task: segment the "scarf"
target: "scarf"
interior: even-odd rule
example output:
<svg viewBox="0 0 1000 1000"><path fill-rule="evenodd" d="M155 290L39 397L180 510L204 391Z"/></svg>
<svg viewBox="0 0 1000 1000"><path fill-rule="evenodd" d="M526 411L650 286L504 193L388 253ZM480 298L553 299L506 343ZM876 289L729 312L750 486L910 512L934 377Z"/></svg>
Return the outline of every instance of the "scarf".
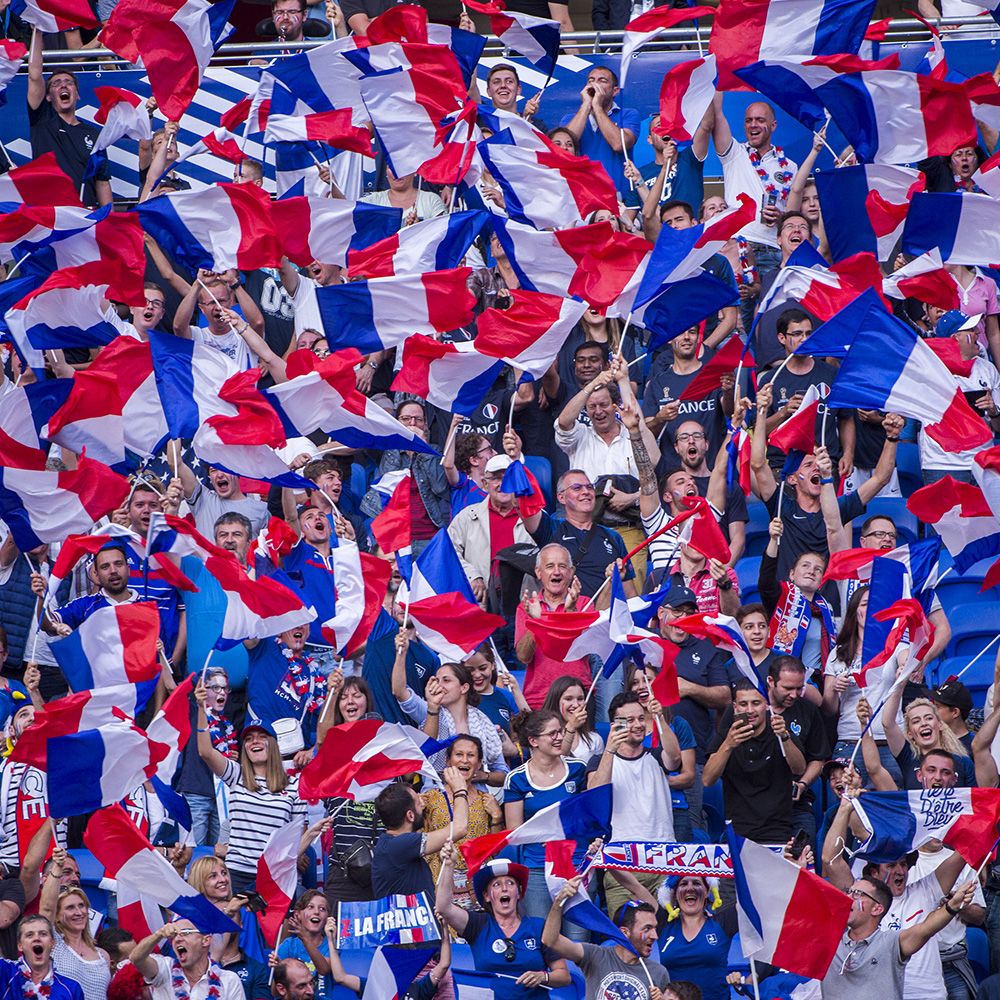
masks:
<svg viewBox="0 0 1000 1000"><path fill-rule="evenodd" d="M821 655L824 663L834 642L836 634L832 611L827 601L819 593L810 601L798 587L786 581L781 584L782 594L769 625L768 646L777 653L793 655L800 658L814 613L819 611L821 628Z"/></svg>
<svg viewBox="0 0 1000 1000"><path fill-rule="evenodd" d="M45 998L50 997L54 975L54 968L50 965L50 972L40 983L35 983L32 979L31 972L23 957L18 959L18 965L21 978L21 997L26 998Z"/></svg>
<svg viewBox="0 0 1000 1000"><path fill-rule="evenodd" d="M179 963L175 958L171 965L171 976L174 995L177 1000L190 1000L190 990L187 979ZM221 980L218 972L219 968L216 963L210 961L208 968L208 990L207 995L210 1000L216 1000L221 997Z"/></svg>
<svg viewBox="0 0 1000 1000"><path fill-rule="evenodd" d="M231 759L236 759L238 755L238 746L234 724L223 714L216 715L207 711L210 739L214 748Z"/></svg>
<svg viewBox="0 0 1000 1000"><path fill-rule="evenodd" d="M777 206L780 208L786 205L789 195L794 173L790 168L790 162L781 147L774 145L772 148L778 168L772 177L763 166L762 159L757 150L752 147L747 147L749 159L762 183L766 194L777 194Z"/></svg>
<svg viewBox="0 0 1000 1000"><path fill-rule="evenodd" d="M288 661L288 669L278 688L279 693L298 704L304 712L316 713L321 710L325 702L328 678L312 670L313 658L305 655L295 655L290 648L282 646L282 652Z"/></svg>

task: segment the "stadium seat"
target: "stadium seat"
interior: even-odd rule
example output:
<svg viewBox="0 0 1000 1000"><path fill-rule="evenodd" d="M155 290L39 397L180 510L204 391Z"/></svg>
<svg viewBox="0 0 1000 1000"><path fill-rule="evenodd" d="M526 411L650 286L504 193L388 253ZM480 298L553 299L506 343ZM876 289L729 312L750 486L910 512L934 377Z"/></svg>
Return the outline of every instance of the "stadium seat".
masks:
<svg viewBox="0 0 1000 1000"><path fill-rule="evenodd" d="M966 930L966 940L968 951L968 958L976 977L977 983L981 983L990 973L989 940L983 928L970 926Z"/></svg>
<svg viewBox="0 0 1000 1000"><path fill-rule="evenodd" d="M761 556L768 543L768 530L769 518L766 506L761 502L748 500L747 507L750 519L746 526L746 541L743 558Z"/></svg>
<svg viewBox="0 0 1000 1000"><path fill-rule="evenodd" d="M554 498L551 463L545 457L527 455L525 459L525 464L535 478L546 499L548 507L551 511L554 506Z"/></svg>
<svg viewBox="0 0 1000 1000"><path fill-rule="evenodd" d="M961 680L971 692L975 703L979 703L982 699L977 697L978 694L984 694L993 681L994 674L995 654L991 651L977 660L966 673L962 675ZM976 654L954 657L943 657L936 662L933 670L929 672L927 680L936 686L942 683L950 676L956 676L972 662Z"/></svg>
<svg viewBox="0 0 1000 1000"><path fill-rule="evenodd" d="M981 602L993 602L1000 601L1000 589L992 588L985 592L979 592L983 582L984 575L975 565L960 576L953 572L949 573L934 589L947 615L960 605Z"/></svg>
<svg viewBox="0 0 1000 1000"><path fill-rule="evenodd" d="M896 526L898 536L897 545L918 541L919 523L915 516L906 507L906 500L901 497L875 497L867 506L865 513L853 522L853 545L859 548L861 527L865 520L874 515L880 515L892 519Z"/></svg>
<svg viewBox="0 0 1000 1000"><path fill-rule="evenodd" d="M745 556L737 562L735 567L739 584L742 604L753 603L747 595L751 593L758 594L758 582L761 560L761 556ZM757 596L752 599L757 601Z"/></svg>
<svg viewBox="0 0 1000 1000"><path fill-rule="evenodd" d="M906 499L924 485L922 477L918 444L902 441L897 447L896 469L901 492Z"/></svg>
<svg viewBox="0 0 1000 1000"><path fill-rule="evenodd" d="M973 656L984 648L996 636L996 624L1000 617L1000 601L981 600L956 606L948 614L952 635L945 652L946 657ZM992 657L988 655L984 660L992 661Z"/></svg>
<svg viewBox="0 0 1000 1000"><path fill-rule="evenodd" d="M725 827L725 815L722 784L720 780L712 786L703 788L703 807L711 843L721 843L724 835Z"/></svg>
<svg viewBox="0 0 1000 1000"><path fill-rule="evenodd" d="M349 488L352 495L357 503L359 504L367 491L371 481L370 470L363 462L354 462L351 466L351 472Z"/></svg>
<svg viewBox="0 0 1000 1000"><path fill-rule="evenodd" d="M745 973L749 973L749 962L743 955L740 937L738 933L732 938L728 955L728 972L739 971Z"/></svg>

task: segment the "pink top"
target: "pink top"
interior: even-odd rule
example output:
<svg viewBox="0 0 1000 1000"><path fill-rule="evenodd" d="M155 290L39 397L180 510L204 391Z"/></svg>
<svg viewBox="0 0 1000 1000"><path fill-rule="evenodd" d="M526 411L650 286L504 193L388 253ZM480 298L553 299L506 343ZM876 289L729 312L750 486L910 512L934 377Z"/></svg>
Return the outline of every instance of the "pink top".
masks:
<svg viewBox="0 0 1000 1000"><path fill-rule="evenodd" d="M536 646L532 661L526 664L527 669L523 693L531 709L537 709L541 707L553 682L561 676L569 675L581 679L586 689L591 683L591 673L589 664L586 658L564 662L548 657ZM515 621L515 644L526 632L527 614L522 605L518 604ZM553 612L565 612L565 606L547 609Z"/></svg>

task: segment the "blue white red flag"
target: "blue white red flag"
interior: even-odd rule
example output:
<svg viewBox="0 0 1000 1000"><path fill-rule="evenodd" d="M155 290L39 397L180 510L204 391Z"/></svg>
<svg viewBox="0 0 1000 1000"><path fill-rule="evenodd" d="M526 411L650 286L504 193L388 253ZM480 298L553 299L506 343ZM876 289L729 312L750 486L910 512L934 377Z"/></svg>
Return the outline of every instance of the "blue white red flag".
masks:
<svg viewBox="0 0 1000 1000"><path fill-rule="evenodd" d="M907 215L902 238L904 251L916 256L937 247L943 262L953 264L968 264L972 266L1000 261L1000 237L995 227L1000 223L1000 201L988 195L968 192L922 192L914 195Z"/></svg>
<svg viewBox="0 0 1000 1000"><path fill-rule="evenodd" d="M218 183L199 191L183 191L160 195L140 204L136 209L143 227L171 256L195 270L203 268L219 273L231 268L246 270L279 265L282 257L282 247L271 213L271 198L260 188L252 184Z"/></svg>
<svg viewBox="0 0 1000 1000"><path fill-rule="evenodd" d="M585 888L585 882L581 882L577 892L564 903L563 910L564 917L582 928L598 935L600 939L608 939L633 953L638 954L629 940L604 912L592 902ZM544 877L550 896L554 900L567 881L578 874L572 858L578 847L576 841L566 840L548 841L545 846L545 860Z"/></svg>
<svg viewBox="0 0 1000 1000"><path fill-rule="evenodd" d="M361 1000L402 1000L420 971L436 950L432 948L420 948L416 949L382 946L374 953Z"/></svg>
<svg viewBox="0 0 1000 1000"><path fill-rule="evenodd" d="M357 593L357 577L351 577L351 590L347 591L338 581L335 616L321 625L323 634L333 647L346 657L350 657L366 644L375 621L382 610L393 567L387 560L361 552L359 556L359 565L361 592ZM396 559L397 567L402 565L401 556L397 552Z"/></svg>
<svg viewBox="0 0 1000 1000"><path fill-rule="evenodd" d="M814 873L799 867L767 848L737 835L728 822L726 830L736 887L739 932L744 956L814 979L823 979L828 972L845 929L852 906L851 898Z"/></svg>
<svg viewBox="0 0 1000 1000"><path fill-rule="evenodd" d="M55 33L76 28L94 29L100 26L86 0L12 0L10 7L11 12L43 33Z"/></svg>
<svg viewBox="0 0 1000 1000"><path fill-rule="evenodd" d="M298 878L297 866L300 844L305 828L302 820L298 817L271 833L257 862L256 890L265 900L266 906L257 918L266 945L270 948L276 948L280 931L295 895Z"/></svg>
<svg viewBox="0 0 1000 1000"><path fill-rule="evenodd" d="M111 86L95 87L94 94L100 103L93 120L103 127L94 145L91 156L114 145L121 139L127 137L139 141L151 139L151 119L144 99L134 92Z"/></svg>
<svg viewBox="0 0 1000 1000"><path fill-rule="evenodd" d="M363 358L357 350L340 351L321 361L311 351L299 350L289 356L287 369L288 381L268 388L265 392L281 414L286 429L294 429L304 436L321 429L335 440L351 448L397 449L437 453L422 438L357 390L354 370Z"/></svg>
<svg viewBox="0 0 1000 1000"><path fill-rule="evenodd" d="M569 840L587 842L596 837L606 837L610 832L613 795L613 787L609 784L590 789L541 809L517 828L466 840L459 847L466 861L469 874L473 875L489 857L509 846L545 843L560 840Z"/></svg>
<svg viewBox="0 0 1000 1000"><path fill-rule="evenodd" d="M411 507L412 471L407 468L395 483L389 496L381 512L373 518L370 527L371 533L383 552L395 554L397 568L408 585L411 579L413 565L412 546L412 518Z"/></svg>
<svg viewBox="0 0 1000 1000"><path fill-rule="evenodd" d="M952 557L956 573L960 575L980 560L1000 556L1000 524L990 507L982 489L974 484L959 482L949 475L914 492L907 501L907 507L921 522L932 525Z"/></svg>
<svg viewBox="0 0 1000 1000"><path fill-rule="evenodd" d="M735 618L721 614L696 613L671 621L671 626L682 630L695 637L709 641L716 648L727 652L732 656L735 665L742 676L753 683L766 697L766 692L754 667L753 659L747 646L741 629Z"/></svg>
<svg viewBox="0 0 1000 1000"><path fill-rule="evenodd" d="M133 64L142 61L160 112L170 121L179 121L193 99L215 50L234 29L227 22L236 0L223 0L213 3L208 0L120 0L98 38L104 45Z"/></svg>
<svg viewBox="0 0 1000 1000"><path fill-rule="evenodd" d="M921 421L925 431L947 451L962 451L992 442L992 435L981 417L971 409L954 377L914 330L885 311L880 299L872 291L866 292L861 326L855 328L850 350L844 358L826 404L833 408L868 408L897 413ZM834 319L823 325L823 331L839 322Z"/></svg>
<svg viewBox="0 0 1000 1000"><path fill-rule="evenodd" d="M24 204L37 206L64 205L82 208L77 188L59 166L54 153L48 152L21 166L13 168L0 177L0 205ZM0 53L4 44L0 41Z"/></svg>
<svg viewBox="0 0 1000 1000"><path fill-rule="evenodd" d="M503 362L479 352L477 342L445 343L424 335L417 334L407 338L402 347L402 365L391 386L393 391L413 393L440 409L457 414L473 413L483 401L503 367Z"/></svg>
<svg viewBox="0 0 1000 1000"><path fill-rule="evenodd" d="M352 244L347 254L347 266L351 277L374 278L452 269L460 266L471 245L482 233L489 221L489 214L484 211L473 210L457 212L431 219L395 231L376 242L370 241L367 245Z"/></svg>
<svg viewBox="0 0 1000 1000"><path fill-rule="evenodd" d="M50 647L72 691L153 682L154 686L160 671L157 655L157 641L159 630L159 614L155 602L136 602L100 608L91 615L70 635L52 642ZM58 619L58 612L50 612L53 618ZM147 700L151 690L144 692Z"/></svg>
<svg viewBox="0 0 1000 1000"><path fill-rule="evenodd" d="M715 57L711 54L706 57L686 61L672 67L664 76L659 95L659 110L660 120L657 133L682 145L691 142L702 120L716 93L717 74Z"/></svg>
<svg viewBox="0 0 1000 1000"><path fill-rule="evenodd" d="M352 111L349 107L330 111L316 112L304 115L298 114L269 114L264 134L264 143L318 141L337 149L354 152L370 157L374 156L370 133L366 127L352 125Z"/></svg>
<svg viewBox="0 0 1000 1000"><path fill-rule="evenodd" d="M486 613L477 604L464 570L447 530L440 529L414 562L410 581L405 594L409 616L414 621L419 637L445 661L462 661L497 629L503 627L504 621L500 616Z"/></svg>
<svg viewBox="0 0 1000 1000"><path fill-rule="evenodd" d="M625 24L622 42L619 82L620 87L624 89L633 56L639 48L656 38L663 32L683 22L703 17L716 17L716 8L704 6L691 6L677 7L663 6L649 10Z"/></svg>
<svg viewBox="0 0 1000 1000"><path fill-rule="evenodd" d="M733 431L727 444L727 488L732 489L737 483L745 496L749 496L751 492L751 468L750 463L751 439L746 427L741 427Z"/></svg>
<svg viewBox="0 0 1000 1000"><path fill-rule="evenodd" d="M474 1L466 6L471 9L489 16L491 33L499 38L504 46L516 52L548 77L552 75L558 59L561 31L559 22L516 12L507 12L504 0L492 0L488 3Z"/></svg>
<svg viewBox="0 0 1000 1000"><path fill-rule="evenodd" d="M352 348L369 353L397 346L413 333L442 333L454 330L472 322L476 298L466 285L472 268L462 267L449 270L371 279L318 288L316 297L326 336L333 350Z"/></svg>
<svg viewBox="0 0 1000 1000"><path fill-rule="evenodd" d="M898 300L912 298L948 311L953 310L960 311L962 305L957 283L953 275L944 267L939 249L935 248L916 257L883 279L882 286L884 295ZM948 364L950 354L969 370L959 372L953 364L948 365L954 374L971 374L971 365L961 358L957 342L949 338L935 338L927 342Z"/></svg>
<svg viewBox="0 0 1000 1000"><path fill-rule="evenodd" d="M768 443L787 455L793 452L811 453L815 445L816 428L820 404L824 394L816 383L811 383L803 395L800 405L793 414L776 427L768 436Z"/></svg>
<svg viewBox="0 0 1000 1000"><path fill-rule="evenodd" d="M980 788L937 788L917 791L873 792L850 800L869 836L855 854L876 863L894 862L932 840L939 840L962 855L971 867L978 868L996 844L1000 819L1000 790Z"/></svg>
<svg viewBox="0 0 1000 1000"><path fill-rule="evenodd" d="M6 88L9 82L17 73L27 54L27 48L22 43L3 38L0 42L0 106L6 103ZM0 188L0 202L10 200L2 196L2 188ZM54 154L48 154L54 158Z"/></svg>
<svg viewBox="0 0 1000 1000"><path fill-rule="evenodd" d="M861 164L816 172L816 183L821 207L825 207L830 223L827 233L833 260L838 261L860 252L874 253L880 261L888 259L899 240L913 195L924 190L926 179L923 173L912 168L882 164Z"/></svg>
<svg viewBox="0 0 1000 1000"><path fill-rule="evenodd" d="M101 810L89 819L84 836L85 844L104 867L106 876L127 885L178 916L191 920L200 931L207 933L226 933L240 929L225 914L184 881L163 855L157 852L119 804Z"/></svg>
<svg viewBox="0 0 1000 1000"><path fill-rule="evenodd" d="M402 223L402 210L339 199L308 197L286 197L272 203L271 210L285 253L297 265L306 267L315 261L345 267L353 254L364 254L394 238ZM418 270L433 270L437 268L421 267ZM421 228L419 224L410 229ZM401 268L406 271L417 269Z"/></svg>
<svg viewBox="0 0 1000 1000"><path fill-rule="evenodd" d="M935 537L921 541L902 545L890 550L865 548L850 549L831 554L823 580L869 579L875 559L890 559L903 565L910 579L910 588L914 594L919 594L931 579L939 558L942 539ZM969 485L972 493L980 493L976 487ZM932 488L924 487L918 494ZM952 483L956 482L950 477L946 477Z"/></svg>

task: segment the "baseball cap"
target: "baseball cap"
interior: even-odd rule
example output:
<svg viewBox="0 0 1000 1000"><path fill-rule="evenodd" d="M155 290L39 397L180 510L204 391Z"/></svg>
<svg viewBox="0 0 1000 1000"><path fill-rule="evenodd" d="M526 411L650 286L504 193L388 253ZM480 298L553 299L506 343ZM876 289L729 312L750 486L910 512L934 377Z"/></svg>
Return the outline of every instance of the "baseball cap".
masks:
<svg viewBox="0 0 1000 1000"><path fill-rule="evenodd" d="M842 757L837 757L831 759L824 763L822 770L822 774L823 780L828 780L833 771L839 769L847 769L850 765L850 761Z"/></svg>
<svg viewBox="0 0 1000 1000"><path fill-rule="evenodd" d="M505 454L498 454L489 459L484 469L484 473L489 474L500 472L505 472L511 464L512 460Z"/></svg>
<svg viewBox="0 0 1000 1000"><path fill-rule="evenodd" d="M933 691L931 697L932 701L945 706L959 709L963 719L967 718L973 707L972 697L967 687L959 680L947 680Z"/></svg>
<svg viewBox="0 0 1000 1000"><path fill-rule="evenodd" d="M958 310L953 309L943 314L935 327L935 335L939 337L949 337L958 331L970 329L976 327L981 319L981 314L968 316Z"/></svg>
<svg viewBox="0 0 1000 1000"><path fill-rule="evenodd" d="M684 585L674 583L668 592L663 602L663 605L674 609L686 605L697 607L697 600L696 596L692 590Z"/></svg>
<svg viewBox="0 0 1000 1000"><path fill-rule="evenodd" d="M239 741L242 744L251 733L255 731L261 732L276 739L277 737L273 727L268 723L259 721L247 724L240 732Z"/></svg>

